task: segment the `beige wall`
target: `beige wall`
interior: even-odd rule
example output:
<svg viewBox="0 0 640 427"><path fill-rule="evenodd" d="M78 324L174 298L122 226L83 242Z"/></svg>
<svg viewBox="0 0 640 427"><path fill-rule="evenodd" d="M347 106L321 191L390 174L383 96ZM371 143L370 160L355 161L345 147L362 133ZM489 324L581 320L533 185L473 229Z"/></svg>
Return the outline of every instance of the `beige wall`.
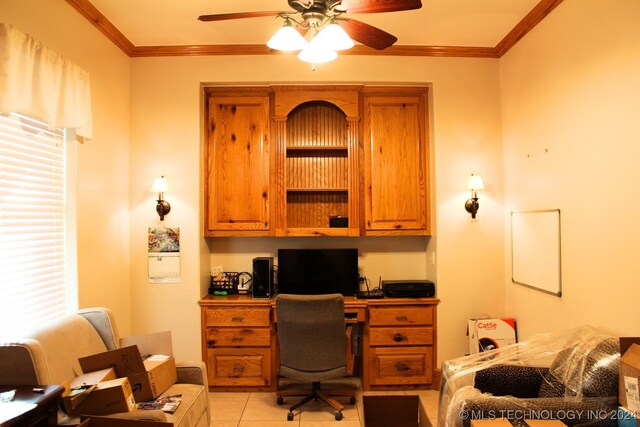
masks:
<svg viewBox="0 0 640 427"><path fill-rule="evenodd" d="M501 315L504 302L500 280L503 267L503 228L498 61L489 59L399 58L344 56L333 63L321 66L315 71L292 56L161 58L137 58L132 60L131 125L131 258L133 285L133 325L142 332L156 328L173 328L175 351L181 357L200 358L198 297L206 293L209 263L222 266L229 271L250 269L253 256L274 254L279 246L356 246L361 248L361 271L375 281L379 276L403 278L428 278L436 281L438 294L443 300L439 310L440 359L463 354L466 348L466 317L484 314ZM201 127L201 84L247 84L264 83L319 83L323 82L364 83L386 82L432 84L432 168L435 178L434 192L435 238L305 239L209 239L206 245L201 238L200 173ZM173 206L165 225L181 227L182 283L174 285L149 285L146 279L146 227L158 223L148 188L153 176L166 175L172 189L166 196ZM488 187L482 194L479 221L472 224L463 206L468 195L466 182L471 172L482 174ZM431 252L435 252L437 271L431 263Z"/></svg>
<svg viewBox="0 0 640 427"><path fill-rule="evenodd" d="M639 276L640 230L637 219L640 201L636 194L640 176L638 161L640 157L640 79L640 3L636 0L566 0L500 61L502 110L504 135L505 217L513 210L561 209L563 298L558 298L512 284L510 267L509 222L505 222L505 277L506 311L517 315L520 336L525 338L534 333L559 330L587 323L613 334L638 335L637 302L640 298Z"/></svg>
<svg viewBox="0 0 640 427"><path fill-rule="evenodd" d="M128 334L131 329L130 267L129 242L129 112L130 59L109 41L63 0L1 0L0 5L0 20L11 24L68 58L90 73L92 94L93 128L93 139L78 147L78 259L79 307L105 306L114 310L122 334Z"/></svg>

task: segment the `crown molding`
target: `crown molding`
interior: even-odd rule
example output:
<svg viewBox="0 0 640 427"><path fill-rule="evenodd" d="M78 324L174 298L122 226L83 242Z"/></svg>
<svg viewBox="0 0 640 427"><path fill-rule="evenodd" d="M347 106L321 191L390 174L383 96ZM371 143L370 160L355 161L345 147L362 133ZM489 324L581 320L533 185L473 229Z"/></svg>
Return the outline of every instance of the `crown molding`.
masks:
<svg viewBox="0 0 640 427"><path fill-rule="evenodd" d="M68 4L75 8L78 12L88 20L110 40L126 54L130 57L135 47L98 9L88 0L66 0Z"/></svg>
<svg viewBox="0 0 640 427"><path fill-rule="evenodd" d="M136 46L123 35L89 0L65 0L127 55L131 57L193 56L232 55L292 55L292 53L285 53L272 50L265 45L245 44L219 45L179 45L157 46ZM411 56L493 58L500 58L541 21L564 0L542 0L498 43L495 47L451 46L395 45L383 50L377 50L362 45L358 45L346 51L341 51L341 55Z"/></svg>
<svg viewBox="0 0 640 427"><path fill-rule="evenodd" d="M507 52L523 37L530 31L551 12L554 8L560 4L563 0L541 0L495 47L498 57L502 57Z"/></svg>
<svg viewBox="0 0 640 427"><path fill-rule="evenodd" d="M187 56L230 55L293 55L297 53L275 51L265 45L247 44L232 45L187 45L165 46L140 46L134 47L129 56L134 57ZM460 57L493 58L498 58L495 48L481 47L447 46L425 46L395 45L383 50L378 50L362 45L357 45L348 50L341 51L340 55L400 56Z"/></svg>

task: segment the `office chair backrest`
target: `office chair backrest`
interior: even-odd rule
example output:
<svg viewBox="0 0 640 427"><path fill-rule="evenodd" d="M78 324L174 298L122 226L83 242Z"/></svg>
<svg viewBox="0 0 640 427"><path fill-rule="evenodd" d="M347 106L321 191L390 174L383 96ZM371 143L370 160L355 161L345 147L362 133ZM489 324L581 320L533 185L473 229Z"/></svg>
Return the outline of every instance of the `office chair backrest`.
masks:
<svg viewBox="0 0 640 427"><path fill-rule="evenodd" d="M344 302L342 294L310 295L302 295L280 294L276 297L276 308L281 367L312 373L342 369L346 372L346 332L344 320Z"/></svg>

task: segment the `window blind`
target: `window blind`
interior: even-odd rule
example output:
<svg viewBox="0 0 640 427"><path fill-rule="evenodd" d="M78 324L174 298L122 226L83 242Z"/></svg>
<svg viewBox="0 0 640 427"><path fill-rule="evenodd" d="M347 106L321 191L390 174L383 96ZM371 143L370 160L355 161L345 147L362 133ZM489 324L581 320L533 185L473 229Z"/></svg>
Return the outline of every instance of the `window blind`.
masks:
<svg viewBox="0 0 640 427"><path fill-rule="evenodd" d="M0 115L0 271L0 332L15 334L67 313L65 260L65 162L64 131L60 129L48 129L47 124L25 116L11 113Z"/></svg>

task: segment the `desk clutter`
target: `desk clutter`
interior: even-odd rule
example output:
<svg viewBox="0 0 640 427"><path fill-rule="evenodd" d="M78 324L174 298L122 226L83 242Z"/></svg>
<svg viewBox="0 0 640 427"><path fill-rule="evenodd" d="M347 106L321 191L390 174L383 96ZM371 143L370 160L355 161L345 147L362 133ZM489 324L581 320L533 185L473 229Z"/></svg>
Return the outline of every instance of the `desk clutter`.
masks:
<svg viewBox="0 0 640 427"><path fill-rule="evenodd" d="M376 288L370 287L368 278L360 276L358 266L358 249L349 248L345 249L278 249L277 265L272 257L257 257L252 260L252 272L226 272L221 265L211 269L209 295L221 296L243 294L250 294L255 298L272 298L278 293L311 295L339 293L345 296L354 296L361 299L400 298L435 298L435 284L428 280L383 280L381 276ZM361 289L361 283L365 284L366 289Z"/></svg>

